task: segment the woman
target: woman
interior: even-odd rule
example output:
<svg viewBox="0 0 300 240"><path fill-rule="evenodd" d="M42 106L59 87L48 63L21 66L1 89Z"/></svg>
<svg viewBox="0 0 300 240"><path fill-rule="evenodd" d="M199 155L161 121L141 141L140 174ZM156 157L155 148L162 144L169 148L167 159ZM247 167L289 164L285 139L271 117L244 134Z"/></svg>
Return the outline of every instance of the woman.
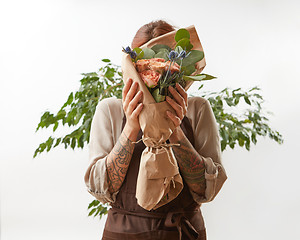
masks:
<svg viewBox="0 0 300 240"><path fill-rule="evenodd" d="M91 163L85 175L85 181L90 193L103 203L109 203L112 207L109 211L102 239L206 239L205 226L200 208L202 203L212 201L227 178L225 171L221 163L221 157L220 144L217 124L210 105L208 101L200 97L187 98L187 93L178 83L175 88L170 87L169 90L173 97L165 100L174 108L176 115L166 111L166 116L172 120L176 127L170 138L170 143L179 143L180 147L173 147L173 151L177 161L184 184L184 188L176 198L167 204L155 210L148 211L139 206L135 197L136 184L141 154L145 147L142 141L134 143L142 138L138 117L143 108L142 99L142 92L137 90L138 86L129 78L123 89L122 100L111 98L106 99L99 102L93 119L90 136L90 155ZM132 48L138 47L154 38L175 30L170 24L160 20L142 26L136 34L132 42Z"/></svg>

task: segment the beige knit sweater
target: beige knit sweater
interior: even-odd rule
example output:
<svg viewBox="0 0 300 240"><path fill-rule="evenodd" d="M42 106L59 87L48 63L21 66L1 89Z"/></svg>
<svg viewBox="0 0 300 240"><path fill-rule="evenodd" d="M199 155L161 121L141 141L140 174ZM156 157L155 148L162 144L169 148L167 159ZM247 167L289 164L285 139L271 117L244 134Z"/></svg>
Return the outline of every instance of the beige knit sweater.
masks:
<svg viewBox="0 0 300 240"><path fill-rule="evenodd" d="M84 178L88 191L97 199L103 203L110 203L115 201L118 192L112 194L108 191L107 174L107 170L105 160L107 156L113 148L117 141L121 133L122 122L124 114L121 99L112 98L108 98L99 102L92 122L89 147L90 162ZM195 149L204 160L206 169L205 173L206 183L206 187L205 196L200 196L191 191L191 193L195 201L200 204L206 202L212 201L220 190L227 177L226 173L221 161L221 154L219 133L215 118L209 102L205 99L201 97L192 97L188 99L188 109L186 115L190 122L194 133L195 143Z"/></svg>

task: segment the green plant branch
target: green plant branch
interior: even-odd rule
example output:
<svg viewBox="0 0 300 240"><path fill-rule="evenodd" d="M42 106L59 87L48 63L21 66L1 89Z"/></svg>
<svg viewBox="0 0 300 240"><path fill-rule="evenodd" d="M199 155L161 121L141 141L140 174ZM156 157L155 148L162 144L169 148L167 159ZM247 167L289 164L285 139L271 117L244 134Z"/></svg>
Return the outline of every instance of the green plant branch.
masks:
<svg viewBox="0 0 300 240"><path fill-rule="evenodd" d="M118 98L122 98L122 92L123 84L120 67L111 63L109 59L103 59L104 66L100 68L98 72L84 73L83 77L80 81L80 86L78 91L69 93L67 100L56 114L51 113L47 111L43 113L37 127L36 132L43 128L52 127L53 134L60 126L76 127L76 129L63 136L56 137L51 136L44 142L42 142L34 152L34 157L43 152L47 152L56 147L62 145L66 148L83 148L89 141L91 123L98 101L94 101L114 96ZM251 144L257 144L257 136L267 136L279 144L283 144L283 136L277 131L272 129L269 125L269 120L266 116L273 113L263 110L264 99L260 94L261 89L256 86L245 92L239 88L233 90L226 88L218 92L208 92L196 95L203 97L209 101L219 127L221 150L224 151L228 146L233 149L237 145L250 150ZM107 209L108 205L102 204L96 199L89 206L89 216L102 216L107 213ZM241 105L241 98L250 108L239 112L236 107ZM199 88L199 90L203 87L203 83Z"/></svg>

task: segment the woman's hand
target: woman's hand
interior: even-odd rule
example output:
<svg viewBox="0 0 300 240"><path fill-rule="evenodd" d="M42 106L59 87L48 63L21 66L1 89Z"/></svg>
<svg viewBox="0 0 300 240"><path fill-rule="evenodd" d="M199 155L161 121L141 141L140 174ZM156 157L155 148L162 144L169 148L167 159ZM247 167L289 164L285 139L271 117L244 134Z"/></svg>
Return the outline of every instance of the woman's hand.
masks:
<svg viewBox="0 0 300 240"><path fill-rule="evenodd" d="M142 91L137 91L138 85L139 84L135 82L134 83L132 79L128 79L123 89L122 96L122 100L124 112L126 116L126 124L123 131L130 141L135 141L138 133L140 129L140 126L138 117L143 107L143 105L140 101L143 95Z"/></svg>
<svg viewBox="0 0 300 240"><path fill-rule="evenodd" d="M187 112L187 104L188 106L187 99L187 95L186 91L182 88L180 84L176 83L176 86L177 92L173 87L169 86L169 91L172 95L174 99L171 98L167 96L166 99L167 102L172 106L176 113L176 115L169 111L167 111L167 114L168 116L173 122L176 127L180 126L182 120L186 114Z"/></svg>

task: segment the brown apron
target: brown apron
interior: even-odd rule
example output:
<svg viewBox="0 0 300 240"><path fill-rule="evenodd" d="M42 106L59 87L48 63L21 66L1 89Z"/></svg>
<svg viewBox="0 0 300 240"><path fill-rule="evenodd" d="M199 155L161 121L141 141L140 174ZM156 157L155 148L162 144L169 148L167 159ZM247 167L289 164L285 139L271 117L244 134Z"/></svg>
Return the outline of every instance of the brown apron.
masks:
<svg viewBox="0 0 300 240"><path fill-rule="evenodd" d="M136 185L139 168L141 154L145 147L144 143L141 141L136 144L128 170L127 174L118 194L115 202L111 204L112 208L108 211L108 215L103 234L103 240L111 240L115 239L128 240L161 240L165 239L172 240L206 240L206 235L205 226L199 204L194 201L184 181L184 187L179 196L167 204L155 210L148 211L139 206L135 197L136 189ZM183 131L194 147L194 138L192 128L187 117L184 117L181 126ZM140 131L137 140L141 139L142 135L142 131ZM126 120L124 116L122 128L123 130Z"/></svg>

